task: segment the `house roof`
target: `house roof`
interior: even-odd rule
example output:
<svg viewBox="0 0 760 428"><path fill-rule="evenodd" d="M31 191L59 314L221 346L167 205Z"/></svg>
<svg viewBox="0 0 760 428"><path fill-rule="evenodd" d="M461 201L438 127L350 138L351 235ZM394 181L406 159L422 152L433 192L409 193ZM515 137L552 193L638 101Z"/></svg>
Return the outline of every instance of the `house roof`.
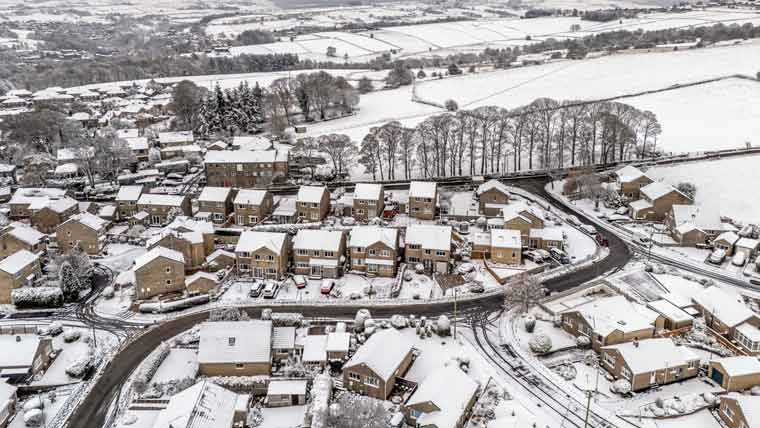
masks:
<svg viewBox="0 0 760 428"><path fill-rule="evenodd" d="M17 273L30 264L35 263L38 259L38 255L26 250L20 250L0 261L0 271L13 275Z"/></svg>
<svg viewBox="0 0 760 428"><path fill-rule="evenodd" d="M41 201L46 202L51 198L60 198L64 197L66 192L64 189L50 188L18 188L14 194L8 204L30 204Z"/></svg>
<svg viewBox="0 0 760 428"><path fill-rule="evenodd" d="M11 230L7 232L10 235L21 241L30 245L35 245L41 242L46 235L40 232L36 229L19 223L13 225Z"/></svg>
<svg viewBox="0 0 760 428"><path fill-rule="evenodd" d="M753 312L746 306L740 296L736 293L732 291L723 289L716 286L711 286L692 297L693 301L715 316L724 324L730 327L735 327L753 316Z"/></svg>
<svg viewBox="0 0 760 428"><path fill-rule="evenodd" d="M214 283L218 283L219 281L216 275L203 271L199 271L194 274L190 276L185 279L185 285L189 285L200 279L205 279L213 282Z"/></svg>
<svg viewBox="0 0 760 428"><path fill-rule="evenodd" d="M255 231L244 231L241 235L235 248L235 252L252 252L264 247L277 254L280 255L284 249L284 245L288 235L285 233L267 232Z"/></svg>
<svg viewBox="0 0 760 428"><path fill-rule="evenodd" d="M676 192L680 194L690 200L693 199L679 191L674 187L670 185L666 184L662 182L653 182L641 188L640 191L643 194L650 200L654 201L672 192Z"/></svg>
<svg viewBox="0 0 760 428"><path fill-rule="evenodd" d="M410 185L409 195L410 197L425 198L435 198L436 193L437 189L437 184L434 182L412 181Z"/></svg>
<svg viewBox="0 0 760 428"><path fill-rule="evenodd" d="M342 242L343 232L339 231L335 231L308 229L300 229L297 233L294 239L293 244L293 249L327 250L325 251L339 251L341 242Z"/></svg>
<svg viewBox="0 0 760 428"><path fill-rule="evenodd" d="M760 426L760 396L747 395L743 395L736 393L729 393L726 397L736 400L737 403L741 409L748 427L756 427Z"/></svg>
<svg viewBox="0 0 760 428"><path fill-rule="evenodd" d="M5 334L0 336L0 368L9 367L31 367L41 339L36 335L32 334L10 335ZM17 341L16 337L21 339Z"/></svg>
<svg viewBox="0 0 760 428"><path fill-rule="evenodd" d="M685 322L693 320L693 317L669 301L664 299L660 299L647 304L647 306L656 312L676 322Z"/></svg>
<svg viewBox="0 0 760 428"><path fill-rule="evenodd" d="M405 240L406 244L420 245L424 249L440 250L449 251L451 248L451 238L452 230L451 226L427 225L412 225L406 228Z"/></svg>
<svg viewBox="0 0 760 428"><path fill-rule="evenodd" d="M252 151L246 150L236 150L232 151L226 150L221 151L210 151L206 153L204 163L230 163L234 164L241 163L263 163L288 162L288 152L277 150L256 150Z"/></svg>
<svg viewBox="0 0 760 428"><path fill-rule="evenodd" d="M736 330L749 340L753 342L760 342L760 328L749 322L744 322L736 327Z"/></svg>
<svg viewBox="0 0 760 428"><path fill-rule="evenodd" d="M194 136L192 131L179 131L175 132L158 132L158 139L161 144L172 143L177 143L193 141L194 140Z"/></svg>
<svg viewBox="0 0 760 428"><path fill-rule="evenodd" d="M238 192L234 200L234 204L259 205L262 203L268 192L269 191L264 190L246 189L242 189L238 191Z"/></svg>
<svg viewBox="0 0 760 428"><path fill-rule="evenodd" d="M508 186L496 179L492 179L482 184L477 188L476 193L479 197L483 193L491 189L495 189L508 196L510 194Z"/></svg>
<svg viewBox="0 0 760 428"><path fill-rule="evenodd" d="M199 363L271 363L271 349L272 321L250 320L248 321L220 321L203 323L200 328L200 340L198 356Z"/></svg>
<svg viewBox="0 0 760 428"><path fill-rule="evenodd" d="M357 226L352 229L349 234L349 241L348 245L352 247L367 247L375 243L380 242L394 250L398 239L398 230L394 228L387 228L375 226Z"/></svg>
<svg viewBox="0 0 760 428"><path fill-rule="evenodd" d="M140 196L138 200L138 204L143 205L154 205L169 206L180 207L185 200L185 196L181 195L155 194L145 193Z"/></svg>
<svg viewBox="0 0 760 428"><path fill-rule="evenodd" d="M240 148L246 150L257 151L270 150L273 146L272 142L266 138L262 136L256 135L247 135L245 136L234 136L232 141L232 145Z"/></svg>
<svg viewBox="0 0 760 428"><path fill-rule="evenodd" d="M705 206L697 205L679 205L677 204L672 206L674 223L677 227L686 224L693 224L694 228L706 231L721 231L722 225L719 212Z"/></svg>
<svg viewBox="0 0 760 428"><path fill-rule="evenodd" d="M129 148L134 151L141 150L149 150L149 145L147 137L133 137L131 138L124 138L125 141Z"/></svg>
<svg viewBox="0 0 760 428"><path fill-rule="evenodd" d="M323 186L306 186L302 185L299 189L296 199L297 202L320 203L322 199L323 194L327 191L327 188Z"/></svg>
<svg viewBox="0 0 760 428"><path fill-rule="evenodd" d="M759 245L760 247L760 240L751 238L741 237L735 244L736 247L738 247L750 249L754 250L758 248Z"/></svg>
<svg viewBox="0 0 760 428"><path fill-rule="evenodd" d="M728 376L736 376L755 375L760 374L760 361L757 357L749 356L735 356L733 357L720 358L712 361L720 364Z"/></svg>
<svg viewBox="0 0 760 428"><path fill-rule="evenodd" d="M108 221L99 217L88 212L84 212L73 216L65 222L75 221L97 232L104 231L106 227L109 223Z"/></svg>
<svg viewBox="0 0 760 428"><path fill-rule="evenodd" d="M699 356L687 347L683 346L678 346L669 338L655 338L634 342L630 342L603 347L602 349L614 349L619 352L634 375L660 370L664 368L684 365L691 361L699 360Z"/></svg>
<svg viewBox="0 0 760 428"><path fill-rule="evenodd" d="M379 377L385 381L388 381L409 353L413 348L412 342L398 331L394 329L386 329L377 332L370 337L356 352L344 366L344 369L354 367L362 364L367 366Z"/></svg>
<svg viewBox="0 0 760 428"><path fill-rule="evenodd" d="M637 212L646 209L652 208L652 204L648 202L649 201L643 199L639 199L639 200L634 201L629 204L631 208L634 212Z"/></svg>
<svg viewBox="0 0 760 428"><path fill-rule="evenodd" d="M296 328L291 326L285 326L283 327L274 327L272 337L272 348L277 349L293 349L295 346Z"/></svg>
<svg viewBox="0 0 760 428"><path fill-rule="evenodd" d="M628 183L633 181L641 177L647 175L637 167L631 165L627 165L617 170L614 174L618 177L618 181L621 183Z"/></svg>
<svg viewBox="0 0 760 428"><path fill-rule="evenodd" d="M598 298L573 308L564 312L578 312L596 333L606 336L615 331L620 331L626 333L653 328L653 323L656 318L657 314L643 306L632 303L623 296L616 295L607 297Z"/></svg>
<svg viewBox="0 0 760 428"><path fill-rule="evenodd" d="M227 187L219 187L207 186L203 188L203 189L198 198L198 201L221 202L225 202L229 196L233 188Z"/></svg>
<svg viewBox="0 0 760 428"><path fill-rule="evenodd" d="M172 229L180 231L191 231L198 232L202 234L214 234L214 228L211 222L200 220L196 220L187 216L176 216L170 224L166 226L166 229Z"/></svg>
<svg viewBox="0 0 760 428"><path fill-rule="evenodd" d="M347 332L333 332L327 334L327 343L326 348L328 352L348 352L350 346L350 342L351 334Z"/></svg>
<svg viewBox="0 0 760 428"><path fill-rule="evenodd" d="M522 244L520 231L507 229L491 229L491 239L490 243L493 248L515 248L519 249L522 248Z"/></svg>
<svg viewBox="0 0 760 428"><path fill-rule="evenodd" d="M235 254L231 252L221 249L217 249L209 255L206 259L209 263L214 261L215 259L219 257L224 256L234 259L235 258Z"/></svg>
<svg viewBox="0 0 760 428"><path fill-rule="evenodd" d="M353 198L363 200L379 200L383 199L383 187L381 184L371 183L357 183L355 187L354 194Z"/></svg>
<svg viewBox="0 0 760 428"><path fill-rule="evenodd" d="M176 394L170 398L167 407L160 411L151 428L211 428L232 426L235 414L235 408L238 395L211 382L203 380L190 387Z"/></svg>
<svg viewBox="0 0 760 428"><path fill-rule="evenodd" d="M479 384L465 373L456 365L451 364L432 371L421 383L405 404L407 407L430 402L434 404L439 410L430 412L424 412L417 420L418 426L434 426L438 428L456 428L461 417L479 388Z"/></svg>
<svg viewBox="0 0 760 428"><path fill-rule="evenodd" d="M727 231L729 232L724 232L717 236L718 237L714 240L716 241L721 240L719 241L724 241L732 245L736 244L739 241L740 237L739 235L732 231Z"/></svg>
<svg viewBox="0 0 760 428"><path fill-rule="evenodd" d="M279 201L276 207L273 211L272 216L294 216L296 212L296 202L295 198L289 197L282 197Z"/></svg>
<svg viewBox="0 0 760 428"><path fill-rule="evenodd" d="M17 391L17 387L13 385L8 384L6 379L0 379L0 403L6 403L14 397Z"/></svg>
<svg viewBox="0 0 760 428"><path fill-rule="evenodd" d="M182 253L165 247L157 246L146 253L136 258L134 268L135 271L156 259L162 257L184 264L185 262L184 257Z"/></svg>
<svg viewBox="0 0 760 428"><path fill-rule="evenodd" d="M328 335L308 335L303 340L303 345L302 362L323 362L327 360L327 345Z"/></svg>
<svg viewBox="0 0 760 428"><path fill-rule="evenodd" d="M267 391L267 395L305 395L307 387L307 380L277 380L269 382Z"/></svg>
<svg viewBox="0 0 760 428"><path fill-rule="evenodd" d="M548 228L536 229L532 228L529 233L530 238L539 238L543 240L556 241L563 241L564 237L562 229L558 228Z"/></svg>

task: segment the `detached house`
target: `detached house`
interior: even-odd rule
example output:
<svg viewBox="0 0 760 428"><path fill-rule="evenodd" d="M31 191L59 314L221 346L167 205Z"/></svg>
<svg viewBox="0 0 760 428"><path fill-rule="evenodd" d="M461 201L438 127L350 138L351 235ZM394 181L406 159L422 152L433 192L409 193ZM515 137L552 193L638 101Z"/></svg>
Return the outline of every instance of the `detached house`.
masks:
<svg viewBox="0 0 760 428"><path fill-rule="evenodd" d="M640 191L642 198L630 204L632 218L636 220L649 220L658 221L663 220L671 209L673 205L689 205L693 202L691 198L670 185L660 182L653 182L641 188Z"/></svg>
<svg viewBox="0 0 760 428"><path fill-rule="evenodd" d="M135 296L137 300L144 300L155 296L173 292L183 292L185 287L185 261L181 252L162 247L155 247L135 260L133 270L135 274Z"/></svg>
<svg viewBox="0 0 760 428"><path fill-rule="evenodd" d="M410 217L425 220L434 220L436 213L436 207L438 195L437 190L437 184L433 182L412 181L410 185L408 205L408 213Z"/></svg>
<svg viewBox="0 0 760 428"><path fill-rule="evenodd" d="M720 402L718 414L727 428L752 428L760 426L760 396L745 395L741 395L737 393L732 393L720 397Z"/></svg>
<svg viewBox="0 0 760 428"><path fill-rule="evenodd" d="M718 212L699 205L682 205L674 204L667 213L664 221L670 235L678 243L683 246L691 246L707 244L722 233L722 223Z"/></svg>
<svg viewBox="0 0 760 428"><path fill-rule="evenodd" d="M478 383L456 365L448 365L432 371L419 385L403 406L402 409L408 425L416 427L445 428L463 428L477 399L477 394L480 388Z"/></svg>
<svg viewBox="0 0 760 428"><path fill-rule="evenodd" d="M396 265L399 236L397 229L371 226L357 226L350 231L348 245L351 270L373 274L383 277L394 277L396 273Z"/></svg>
<svg viewBox="0 0 760 428"><path fill-rule="evenodd" d="M46 250L46 235L33 228L20 223L13 223L4 230L0 236L0 258L4 258L21 250L26 250L33 253L38 253Z"/></svg>
<svg viewBox="0 0 760 428"><path fill-rule="evenodd" d="M108 221L89 213L85 213L74 215L56 228L56 238L60 251L67 252L71 250L80 241L83 249L89 254L94 255L99 254L105 243L106 233L109 223Z"/></svg>
<svg viewBox="0 0 760 428"><path fill-rule="evenodd" d="M330 194L326 187L308 186L300 186L296 199L296 207L298 219L303 222L315 222L320 221L327 217L330 209Z"/></svg>
<svg viewBox="0 0 760 428"><path fill-rule="evenodd" d="M200 339L198 351L199 373L204 376L267 376L271 373L272 357L271 344L273 327L271 321L257 320L248 321L228 321L206 322L200 325Z"/></svg>
<svg viewBox="0 0 760 428"><path fill-rule="evenodd" d="M722 233L715 238L713 242L713 246L717 249L723 249L729 257L734 254L735 246L741 239L739 235L731 231Z"/></svg>
<svg viewBox="0 0 760 428"><path fill-rule="evenodd" d="M612 174L616 182L618 193L622 196L631 200L638 200L640 197L640 189L654 182L654 181L639 169L631 165L629 165L619 169Z"/></svg>
<svg viewBox="0 0 760 428"><path fill-rule="evenodd" d="M35 254L25 250L21 250L0 261L0 304L12 304L11 294L12 290L25 286L30 285L41 275L41 270L39 257Z"/></svg>
<svg viewBox="0 0 760 428"><path fill-rule="evenodd" d="M385 329L377 332L370 337L343 366L343 386L350 391L369 396L385 401L390 395L396 383L397 378L403 377L413 362L414 356L414 350L412 342L395 329Z"/></svg>
<svg viewBox="0 0 760 428"><path fill-rule="evenodd" d="M235 224L243 226L251 226L257 224L267 217L272 214L273 206L273 198L271 193L265 190L254 190L246 189L244 190L239 190L234 200L235 220Z"/></svg>
<svg viewBox="0 0 760 428"><path fill-rule="evenodd" d="M199 213L208 213L214 223L224 223L232 212L233 204L233 192L231 188L227 187L217 187L205 186L198 198Z"/></svg>
<svg viewBox="0 0 760 428"><path fill-rule="evenodd" d="M353 198L352 216L359 221L367 221L377 217L381 217L385 207L384 200L384 189L382 184L366 183L358 183L355 187Z"/></svg>
<svg viewBox="0 0 760 428"><path fill-rule="evenodd" d="M521 202L515 202L502 208L504 224L502 228L506 229L519 231L524 240L528 241L531 231L535 229L543 229L545 225L545 221L541 212L528 204Z"/></svg>
<svg viewBox="0 0 760 428"><path fill-rule="evenodd" d="M235 251L237 262L237 269L240 274L253 276L255 278L282 280L287 270L289 259L289 235L285 233L250 231L244 231L239 238Z"/></svg>
<svg viewBox="0 0 760 428"><path fill-rule="evenodd" d="M65 190L53 188L20 188L14 192L9 202L10 214L10 218L30 218L35 210L37 210L46 205L52 199L60 199L65 197Z"/></svg>
<svg viewBox="0 0 760 428"><path fill-rule="evenodd" d="M146 244L148 249L160 247L169 249L182 253L186 270L192 270L199 269L205 261L206 255L205 245L203 235L199 232L194 231L186 232L181 232L170 228L166 228L156 235L147 240Z"/></svg>
<svg viewBox="0 0 760 428"><path fill-rule="evenodd" d="M491 260L495 263L511 265L520 265L522 258L521 252L522 250L522 240L519 231L504 229L492 229L491 232L490 248Z"/></svg>
<svg viewBox="0 0 760 428"><path fill-rule="evenodd" d="M148 215L148 223L155 226L163 225L168 223L170 218L170 213L176 213L179 215L192 216L190 199L186 196L178 195L154 194L142 194L138 201L138 211L145 211Z"/></svg>
<svg viewBox="0 0 760 428"><path fill-rule="evenodd" d="M147 137L133 137L129 138L123 138L129 148L132 152L138 162L148 162L148 152L150 148L149 143Z"/></svg>
<svg viewBox="0 0 760 428"><path fill-rule="evenodd" d="M478 200L480 213L488 217L493 217L500 216L504 207L509 204L510 198L510 193L507 186L498 180L493 179L481 184L477 189L476 193Z"/></svg>
<svg viewBox="0 0 760 428"><path fill-rule="evenodd" d="M125 219L134 216L138 211L137 203L143 191L143 185L135 185L133 186L121 186L116 197L116 201L120 218Z"/></svg>
<svg viewBox="0 0 760 428"><path fill-rule="evenodd" d="M426 271L431 272L444 273L448 273L451 259L451 250L452 228L449 226L427 225L412 225L406 228L405 245L405 251L406 263L411 264L422 263Z"/></svg>
<svg viewBox="0 0 760 428"><path fill-rule="evenodd" d="M746 306L739 295L732 291L722 289L716 286L712 286L705 289L700 293L692 297L696 307L701 313L707 326L718 334L722 335L751 355L760 355L760 318Z"/></svg>
<svg viewBox="0 0 760 428"><path fill-rule="evenodd" d="M618 344L601 348L600 355L601 365L616 379L625 379L629 381L633 391L637 392L656 386L663 385L696 377L699 373L700 361L699 356L685 346L678 346L669 338L657 338Z"/></svg>
<svg viewBox="0 0 760 428"><path fill-rule="evenodd" d="M293 242L293 255L296 273L319 278L338 278L342 273L342 266L345 260L345 234L341 231L334 231L306 229L302 229L297 232Z"/></svg>

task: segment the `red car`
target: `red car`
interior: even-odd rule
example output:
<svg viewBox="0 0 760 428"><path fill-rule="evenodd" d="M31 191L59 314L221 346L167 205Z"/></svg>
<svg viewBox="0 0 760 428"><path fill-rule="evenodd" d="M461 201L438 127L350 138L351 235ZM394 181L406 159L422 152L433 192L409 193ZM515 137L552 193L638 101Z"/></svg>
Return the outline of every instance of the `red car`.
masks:
<svg viewBox="0 0 760 428"><path fill-rule="evenodd" d="M302 275L295 275L293 278L296 288L301 289L305 288L307 284L307 282L304 276Z"/></svg>

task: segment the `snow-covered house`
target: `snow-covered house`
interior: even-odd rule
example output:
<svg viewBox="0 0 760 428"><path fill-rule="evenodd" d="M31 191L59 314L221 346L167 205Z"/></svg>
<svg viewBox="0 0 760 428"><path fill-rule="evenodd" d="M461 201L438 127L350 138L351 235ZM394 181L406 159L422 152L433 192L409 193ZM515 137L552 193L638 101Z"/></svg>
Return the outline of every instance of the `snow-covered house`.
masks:
<svg viewBox="0 0 760 428"><path fill-rule="evenodd" d="M303 351L301 357L301 361L304 366L310 369L317 368L323 369L327 363L327 349L328 335L308 335L303 338Z"/></svg>
<svg viewBox="0 0 760 428"><path fill-rule="evenodd" d="M166 408L160 411L151 428L232 428L243 424L247 418L247 403L250 398L246 395L239 395L213 383L202 379L194 385L172 396ZM240 401L245 402L245 406L238 406Z"/></svg>
<svg viewBox="0 0 760 428"><path fill-rule="evenodd" d="M272 321L250 320L248 321L216 321L203 323L200 328L200 339L198 357L200 374L207 376L248 376L269 375L271 371L272 357Z"/></svg>
<svg viewBox="0 0 760 428"><path fill-rule="evenodd" d="M267 407L278 407L304 405L306 401L307 380L274 380L268 383L266 398L264 402Z"/></svg>
<svg viewBox="0 0 760 428"><path fill-rule="evenodd" d="M364 272L384 277L394 277L396 273L397 252L399 240L398 230L394 228L386 228L374 226L356 226L350 232L348 241L350 265L352 271Z"/></svg>
<svg viewBox="0 0 760 428"><path fill-rule="evenodd" d="M720 402L718 414L727 428L752 428L760 426L760 396L745 395L741 395L737 393L731 393L720 397Z"/></svg>
<svg viewBox="0 0 760 428"><path fill-rule="evenodd" d="M326 345L327 357L329 361L342 361L347 359L350 348L350 344L351 334L344 331L337 331L335 332L331 332L327 334L327 343Z"/></svg>
<svg viewBox="0 0 760 428"><path fill-rule="evenodd" d="M95 255L100 253L105 243L106 232L110 222L87 212L80 214L74 215L56 228L56 239L60 251L67 252L71 250L77 243L81 243L82 247L88 254Z"/></svg>
<svg viewBox="0 0 760 428"><path fill-rule="evenodd" d="M202 266L206 259L206 247L203 233L196 231L181 231L168 227L166 227L146 241L146 245L149 250L154 248L161 247L170 249L182 253L186 270L193 270L198 269Z"/></svg>
<svg viewBox="0 0 760 428"><path fill-rule="evenodd" d="M138 162L148 162L148 154L150 147L147 137L132 137L123 139L135 157Z"/></svg>
<svg viewBox="0 0 760 428"><path fill-rule="evenodd" d="M208 268L208 270L213 272L231 267L235 265L236 261L236 257L234 253L223 249L217 249L210 254L206 257L206 261Z"/></svg>
<svg viewBox="0 0 760 428"><path fill-rule="evenodd" d="M183 146L192 144L194 141L194 136L192 131L179 131L177 132L159 132L157 140L161 148L164 148L176 146Z"/></svg>
<svg viewBox="0 0 760 428"><path fill-rule="evenodd" d="M751 355L760 355L760 318L745 305L741 296L731 290L723 289L716 286L711 286L691 298L701 313L706 324L712 330L728 339Z"/></svg>
<svg viewBox="0 0 760 428"><path fill-rule="evenodd" d="M4 428L7 427L10 421L16 412L17 396L17 387L14 386L7 383L5 379L0 379L0 427Z"/></svg>
<svg viewBox="0 0 760 428"><path fill-rule="evenodd" d="M38 231L34 228L18 222L14 222L5 228L0 235L0 257L6 257L20 250L26 250L33 253L38 253L46 250L46 235Z"/></svg>
<svg viewBox="0 0 760 428"><path fill-rule="evenodd" d="M660 299L646 303L647 307L657 313L663 318L662 327L666 330L675 330L688 329L692 327L694 318L693 316L671 302L665 299Z"/></svg>
<svg viewBox="0 0 760 428"><path fill-rule="evenodd" d="M32 334L4 334L0 336L0 349L2 349L2 358L0 358L0 378L5 378L12 382L17 382L25 380L29 377L43 372L50 365L53 351L52 344L52 339L48 337L42 337Z"/></svg>
<svg viewBox="0 0 760 428"><path fill-rule="evenodd" d="M734 254L743 253L748 261L756 255L760 249L760 240L746 237L741 237L734 246Z"/></svg>
<svg viewBox="0 0 760 428"><path fill-rule="evenodd" d="M61 198L51 198L47 200L40 200L30 205L31 216L30 219L31 223L35 228L44 233L53 233L57 226L61 224L79 212L78 206L78 202L74 199L65 196Z"/></svg>
<svg viewBox="0 0 760 428"><path fill-rule="evenodd" d="M296 328L292 326L281 326L279 327L274 327L272 335L272 355L273 361L281 363L287 361L289 357L300 355L300 353L296 345Z"/></svg>
<svg viewBox="0 0 760 428"><path fill-rule="evenodd" d="M750 356L735 356L711 360L709 363L708 376L727 391L744 391L760 385L760 359Z"/></svg>
<svg viewBox="0 0 760 428"><path fill-rule="evenodd" d="M267 217L272 213L274 203L272 194L268 190L240 189L233 200L235 224L242 226L250 226L255 225Z"/></svg>
<svg viewBox="0 0 760 428"><path fill-rule="evenodd" d="M521 252L522 250L522 239L519 231L506 229L492 229L490 232L490 254L491 260L495 263L513 265L520 265L522 258Z"/></svg>
<svg viewBox="0 0 760 428"><path fill-rule="evenodd" d="M693 246L699 244L707 244L723 232L720 213L705 206L697 205L684 205L674 204L667 213L664 222L671 237L682 246Z"/></svg>
<svg viewBox="0 0 760 428"><path fill-rule="evenodd" d="M434 220L436 213L436 208L438 196L437 188L437 184L433 182L412 181L410 185L408 205L408 213L410 217L425 220Z"/></svg>
<svg viewBox="0 0 760 428"><path fill-rule="evenodd" d="M234 194L231 187L219 187L205 186L198 197L199 212L206 212L210 213L214 223L224 223L228 217L232 212Z"/></svg>
<svg viewBox="0 0 760 428"><path fill-rule="evenodd" d="M11 296L12 290L32 284L41 274L40 260L38 255L22 249L7 257L0 261L0 304L12 304Z"/></svg>
<svg viewBox="0 0 760 428"><path fill-rule="evenodd" d="M601 347L600 353L601 365L616 379L625 379L630 382L632 391L640 391L654 386L667 384L695 377L699 374L700 360L698 355L685 346L678 346L669 338L654 338Z"/></svg>
<svg viewBox="0 0 760 428"><path fill-rule="evenodd" d="M398 378L403 377L412 364L414 357L414 350L412 342L395 329L386 329L374 333L343 366L343 384L348 390L383 400L387 399L393 390Z"/></svg>
<svg viewBox="0 0 760 428"><path fill-rule="evenodd" d="M671 209L673 205L689 205L693 203L693 199L672 186L661 182L653 182L640 189L641 199L635 201L630 204L631 211L631 215L634 220L642 220L659 221L663 220Z"/></svg>
<svg viewBox="0 0 760 428"><path fill-rule="evenodd" d="M289 152L284 150L251 151L247 150L223 150L215 151L207 151L204 160L207 184L211 186L227 187L250 188L265 186L271 184L276 179L288 176L288 168Z"/></svg>
<svg viewBox="0 0 760 428"><path fill-rule="evenodd" d="M722 233L714 239L713 244L714 248L719 249L723 249L730 258L734 253L735 246L741 238L738 234L732 231L728 231Z"/></svg>
<svg viewBox="0 0 760 428"><path fill-rule="evenodd" d="M303 222L317 222L326 218L330 211L330 193L325 186L313 186L301 185L296 197L296 207L298 219Z"/></svg>
<svg viewBox="0 0 760 428"><path fill-rule="evenodd" d="M414 392L403 405L402 410L406 418L408 425L421 428L425 427L434 428L459 428L463 427L476 401L480 385L456 365L448 365L433 371L422 381Z"/></svg>
<svg viewBox="0 0 760 428"><path fill-rule="evenodd" d="M209 294L213 294L218 286L219 280L216 275L203 271L199 271L185 278L185 286L186 290L189 295Z"/></svg>
<svg viewBox="0 0 760 428"><path fill-rule="evenodd" d="M45 205L52 199L60 199L65 197L65 189L47 188L18 188L9 201L10 215L13 218L27 218L31 217L35 209Z"/></svg>
<svg viewBox="0 0 760 428"><path fill-rule="evenodd" d="M340 231L317 230L311 229L300 229L293 240L293 255L296 273L319 278L336 278L342 275L342 270L345 259L345 252L346 240L344 232Z"/></svg>
<svg viewBox="0 0 760 428"><path fill-rule="evenodd" d="M654 181L647 176L644 172L632 165L628 165L613 172L612 176L615 180L617 186L617 190L620 195L629 199L630 200L638 200L640 197L640 189L650 184Z"/></svg>
<svg viewBox="0 0 760 428"><path fill-rule="evenodd" d="M296 220L297 209L296 211L296 199L292 197L281 197L272 212L272 219L281 224L285 224L294 223Z"/></svg>
<svg viewBox="0 0 760 428"><path fill-rule="evenodd" d="M190 199L185 195L152 194L144 193L139 198L137 204L137 210L146 212L149 216L148 220L151 225L158 226L163 225L170 222L173 215L181 215L192 216Z"/></svg>
<svg viewBox="0 0 760 428"><path fill-rule="evenodd" d="M352 201L352 214L355 219L359 221L367 221L376 217L382 217L385 205L384 202L384 190L382 184L370 183L356 183Z"/></svg>
<svg viewBox="0 0 760 428"><path fill-rule="evenodd" d="M255 278L283 280L289 261L289 235L285 233L254 231L244 231L241 235L235 249L238 273L242 275L250 275Z"/></svg>
<svg viewBox="0 0 760 428"><path fill-rule="evenodd" d="M125 219L132 217L136 213L138 212L137 203L143 191L143 186L139 185L133 185L129 186L122 186L120 187L115 200L117 204L120 218Z"/></svg>
<svg viewBox="0 0 760 428"><path fill-rule="evenodd" d="M654 337L655 325L658 315L647 308L627 300L624 296L616 295L592 299L561 313L562 329L574 336L585 336L589 338L593 349L599 351L600 347Z"/></svg>
<svg viewBox="0 0 760 428"><path fill-rule="evenodd" d="M135 296L137 300L143 300L155 296L173 292L183 292L185 287L185 261L182 253L168 248L158 246L135 259L133 270L135 274Z"/></svg>
<svg viewBox="0 0 760 428"><path fill-rule="evenodd" d="M411 265L418 263L422 263L426 271L434 271L438 273L448 273L451 260L452 230L451 226L429 225L412 225L406 228L405 239L405 252L406 262Z"/></svg>
<svg viewBox="0 0 760 428"><path fill-rule="evenodd" d="M496 179L492 179L480 185L477 189L476 193L478 200L480 213L488 217L500 216L505 206L509 204L510 198L510 192L508 186Z"/></svg>
<svg viewBox="0 0 760 428"><path fill-rule="evenodd" d="M503 225L504 229L516 230L520 232L523 238L527 241L532 230L539 229L543 229L545 225L545 221L542 213L537 209L521 201L516 201L508 205L502 207Z"/></svg>

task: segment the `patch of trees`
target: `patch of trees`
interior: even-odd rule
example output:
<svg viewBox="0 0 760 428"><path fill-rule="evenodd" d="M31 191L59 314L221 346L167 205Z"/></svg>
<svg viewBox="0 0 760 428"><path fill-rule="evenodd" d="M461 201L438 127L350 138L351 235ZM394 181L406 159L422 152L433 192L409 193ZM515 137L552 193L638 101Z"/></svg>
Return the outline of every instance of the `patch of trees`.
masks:
<svg viewBox="0 0 760 428"><path fill-rule="evenodd" d="M236 45L253 45L269 43L275 42L276 40L274 36L271 32L267 31L257 30L245 30L236 37L235 42Z"/></svg>
<svg viewBox="0 0 760 428"><path fill-rule="evenodd" d="M324 120L328 118L331 112L338 111L345 113L351 113L359 101L359 93L343 76L335 76L323 71L318 72L300 74L295 78L290 80L290 89L287 94L282 90L278 107L283 108L287 105L296 106L307 122L315 119ZM275 83L269 88L274 91Z"/></svg>
<svg viewBox="0 0 760 428"><path fill-rule="evenodd" d="M629 105L616 102L598 102L558 101L547 98L541 98L528 105L509 110L493 106L445 113L429 117L414 128L408 128L395 121L373 129L360 144L358 160L375 179L410 178L412 170L417 170L419 175L425 177L474 175L546 168L557 168L608 163L646 156L655 151L657 138L662 130L653 112L639 110Z"/></svg>
<svg viewBox="0 0 760 428"><path fill-rule="evenodd" d="M237 88L224 90L217 84L213 92L201 100L196 116L190 120L195 124L194 129L198 135L206 135L223 132L232 135L239 133L253 133L260 132L264 119L264 103L263 92L257 82L252 89L245 80Z"/></svg>
<svg viewBox="0 0 760 428"><path fill-rule="evenodd" d="M635 13L626 12L622 9L616 8L617 9L612 9L592 10L584 12L581 16L581 20L585 20L599 22L607 22L616 20L635 16Z"/></svg>

